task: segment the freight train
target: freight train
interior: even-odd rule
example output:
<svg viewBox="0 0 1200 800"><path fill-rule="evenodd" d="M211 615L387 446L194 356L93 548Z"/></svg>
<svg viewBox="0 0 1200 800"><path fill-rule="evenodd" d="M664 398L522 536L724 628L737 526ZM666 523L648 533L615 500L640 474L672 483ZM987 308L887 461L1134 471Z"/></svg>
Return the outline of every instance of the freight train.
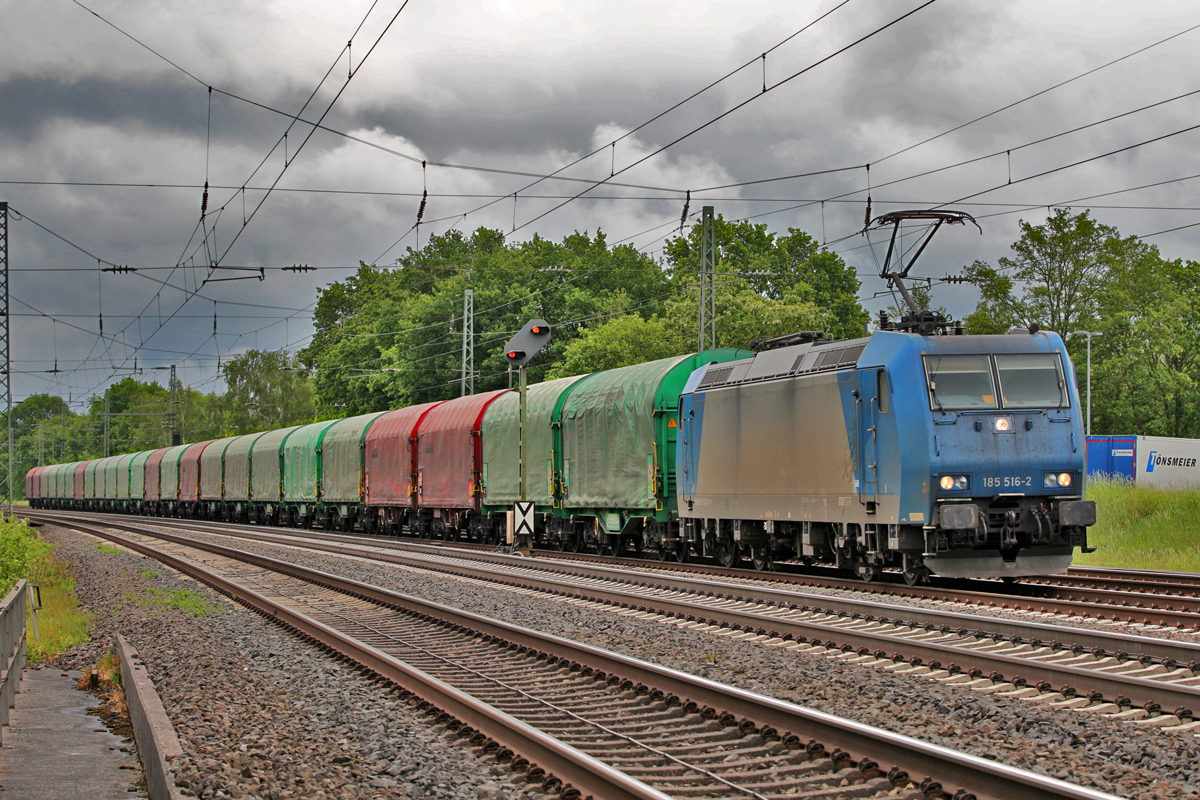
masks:
<svg viewBox="0 0 1200 800"><path fill-rule="evenodd" d="M890 569L917 583L931 576L1013 578L1064 571L1095 521L1095 504L1084 499L1085 449L1075 372L1060 336L1034 328L1004 335L965 335L962 327L915 308L897 324L881 317L879 331L859 339L836 341L800 334L759 342L755 350L718 349L537 384L527 394L527 499L533 502L536 547L618 554L650 552L665 560L707 559L732 567L747 559L760 570L786 559L831 565L869 581ZM332 421L30 470L25 493L34 508L95 510L391 534L494 543L504 541L519 487L519 401L516 392L501 390Z"/></svg>
<svg viewBox="0 0 1200 800"><path fill-rule="evenodd" d="M936 575L1015 577L1063 571L1095 520L1094 503L1083 499L1084 449L1074 372L1060 337L1046 331L999 336L929 335L883 330L857 340L786 343L756 352L721 349L537 384L528 389L528 499L534 501L537 546L614 553L654 552L665 560L712 559L731 567L748 558L759 570L793 559L836 565L868 581L893 568L913 581ZM494 391L384 412L95 460L34 468L26 475L26 494L34 508L79 509L386 533L501 542L518 490L519 397L513 391Z"/></svg>

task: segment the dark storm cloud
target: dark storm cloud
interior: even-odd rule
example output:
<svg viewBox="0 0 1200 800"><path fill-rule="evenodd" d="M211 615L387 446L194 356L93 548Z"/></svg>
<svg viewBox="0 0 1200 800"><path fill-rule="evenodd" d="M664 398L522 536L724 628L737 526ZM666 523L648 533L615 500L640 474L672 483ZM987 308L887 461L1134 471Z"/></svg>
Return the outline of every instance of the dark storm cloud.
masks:
<svg viewBox="0 0 1200 800"><path fill-rule="evenodd" d="M907 202L941 203L1004 183L1007 163L997 159L880 189L880 183L1018 144L1188 89L1194 41L1169 45L884 163L878 158L1191 25L1168 4L938 2L803 77L761 96L760 63L617 145L618 169L754 95L752 104L621 176L617 180L688 189L872 161L874 214ZM421 158L544 173L598 147L755 56L833 6L832 2L568 4L473 0L464 3L412 5L339 100L324 124ZM206 163L213 184L269 186L283 169L284 149L266 155L288 124L285 117L214 94L211 148L206 148L206 90L81 12L16 5L5 13L13 46L0 75L0 178L203 183ZM222 305L217 342L211 341L213 299L300 308L314 301L316 287L379 255L411 227L420 198L275 193L241 235L225 263L279 267L297 262L347 269L301 276L272 271L265 281L210 284L140 354L140 363L166 364L200 348L208 366L186 374L189 382L211 376L217 353L298 343L309 330L307 320L282 322L287 312ZM284 12L241 4L125 4L96 0L97 9L213 85L282 110L298 110L368 6L303 2ZM109 261L145 266L171 266L184 255L202 264L211 255L187 242L199 219L200 191L0 186L0 196ZM861 236L867 174L856 171L718 191L691 203L713 202L726 219L760 215L785 205L751 198L820 199L855 191L850 203L815 204L759 218L776 232L795 227L841 242L832 246L867 276L877 267ZM131 344L143 340L186 296L177 288L152 301L161 270L133 276L20 272L13 293L92 332L102 299L107 332L118 330L151 302L149 314L125 334ZM289 137L283 186L420 193L421 165L321 132L296 156L307 129L298 124ZM1193 134L977 198L979 202L1052 203L1183 174L1199 138ZM1012 154L1015 178L1181 127L1199 109L1189 101ZM854 1L767 58L768 83L785 77L919 4ZM613 241L679 218L681 201L596 201L574 202L515 235L556 238L575 229L604 229ZM918 272L940 278L979 258L995 262L1019 234L1017 220L1042 221L1045 207L989 218L1003 206L967 205L981 219L986 235L954 229L932 245ZM430 168L427 219L460 214L486 201L441 194L506 194L528 179ZM19 318L15 344L29 358L96 356L96 336L41 319ZM13 223L13 264L84 267L94 262L24 223ZM213 189L208 223L217 222L215 252L223 252L264 193ZM1095 216L1130 235L1195 221L1195 213L1096 209ZM1112 204L1200 206L1195 185L1188 183L1112 197ZM514 207L506 202L472 216L466 225L511 229ZM304 117L315 120L346 80L343 59ZM96 363L55 389L77 393L105 380ZM1194 253L1192 232L1155 239L1171 257ZM955 286L941 299L958 315L974 308L973 289ZM572 168L573 175L608 176L607 154ZM864 302L873 310L891 303L874 279L864 285ZM549 208L553 201L521 198L517 224ZM173 275L170 282L193 292L204 271ZM579 188L547 181L537 188L547 195ZM61 57L36 44L50 38L63 44ZM657 251L659 231L635 241ZM444 222L423 227L422 238L450 227ZM108 343L117 364L131 352ZM411 234L383 263L417 242ZM605 186L594 195L622 194Z"/></svg>

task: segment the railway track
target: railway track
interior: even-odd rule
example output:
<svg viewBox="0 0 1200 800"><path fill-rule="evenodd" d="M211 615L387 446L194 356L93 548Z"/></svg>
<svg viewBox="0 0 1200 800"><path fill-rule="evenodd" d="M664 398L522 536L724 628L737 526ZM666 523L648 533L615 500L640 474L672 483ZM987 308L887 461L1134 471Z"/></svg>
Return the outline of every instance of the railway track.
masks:
<svg viewBox="0 0 1200 800"><path fill-rule="evenodd" d="M1200 576L1194 585L1186 580L1186 574L1150 572L1143 581L1141 571L1073 567L1068 580L1080 580L1079 586L1055 584L1056 577L1041 579L1039 583L1008 584L997 581L960 581L934 586L908 586L901 583L867 582L825 575L788 572L769 572L692 563L651 562L645 559L539 550L539 555L564 561L627 566L662 575L702 575L718 578L730 578L796 587L805 586L878 595L882 598L891 597L954 602L975 606L1017 610L1139 625L1200 630ZM290 535L320 535L341 541L403 541L490 553L494 547L461 542L436 542L406 537L396 538L208 522L172 520L172 524L214 526L229 530L274 531ZM1104 579L1124 581L1125 588L1088 587L1082 583L1093 571L1099 583ZM128 520L126 515L83 513L86 518ZM75 512L37 511L40 515L71 514ZM1167 591L1175 586L1186 587L1186 591Z"/></svg>
<svg viewBox="0 0 1200 800"><path fill-rule="evenodd" d="M120 536L101 523L37 517L90 533L165 562L390 680L437 707L452 729L553 788L562 780L578 791L605 798L726 797L838 797L1073 798L1097 800L1111 796L580 644L289 563L207 542L189 541L146 528Z"/></svg>
<svg viewBox="0 0 1200 800"><path fill-rule="evenodd" d="M1156 638L850 600L780 589L769 583L753 588L697 578L675 577L645 582L646 575L604 567L578 567L569 569L535 560L476 553L469 559L443 548L401 549L376 540L365 543L340 541L359 537L298 536L209 526L196 523L173 523L173 527L227 535L368 558L546 593L551 597L626 609L703 629L772 641L803 652L822 653L891 671L901 670L945 683L1067 709L1078 709L1182 732L1200 729L1194 710L1200 709L1200 645ZM121 518L104 524L138 530Z"/></svg>

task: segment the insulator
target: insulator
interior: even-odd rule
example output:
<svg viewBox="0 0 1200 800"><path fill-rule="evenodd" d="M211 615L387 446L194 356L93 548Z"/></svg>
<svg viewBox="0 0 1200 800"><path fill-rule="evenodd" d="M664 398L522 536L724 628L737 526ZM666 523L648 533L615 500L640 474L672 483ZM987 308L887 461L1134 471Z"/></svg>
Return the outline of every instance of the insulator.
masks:
<svg viewBox="0 0 1200 800"><path fill-rule="evenodd" d="M690 190L687 190L684 207L681 216L680 230L682 231L685 225L689 213L690 199Z"/></svg>
<svg viewBox="0 0 1200 800"><path fill-rule="evenodd" d="M427 190L424 190L421 202L419 206L417 217L418 224L422 219L426 207L427 199Z"/></svg>

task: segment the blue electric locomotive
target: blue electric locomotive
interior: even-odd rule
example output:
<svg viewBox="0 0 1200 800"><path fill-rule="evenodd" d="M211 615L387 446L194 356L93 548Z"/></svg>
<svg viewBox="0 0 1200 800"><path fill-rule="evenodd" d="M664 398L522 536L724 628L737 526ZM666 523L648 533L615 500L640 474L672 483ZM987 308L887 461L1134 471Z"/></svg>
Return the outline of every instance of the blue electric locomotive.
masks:
<svg viewBox="0 0 1200 800"><path fill-rule="evenodd" d="M1073 369L1058 334L1041 332L1002 336L926 336L884 330L862 340L802 344L765 351L745 360L707 366L694 372L682 396L679 456L681 535L691 547L731 565L747 554L762 569L775 559L800 557L838 565L871 580L885 568L901 569L914 582L928 575L1013 577L1061 572L1070 564L1074 547L1086 547L1086 528L1095 522L1094 503L1083 499L1084 443Z"/></svg>
<svg viewBox="0 0 1200 800"><path fill-rule="evenodd" d="M800 558L836 565L870 581L887 568L901 570L910 582L924 581L931 574L952 577L992 576L1009 578L1061 572L1070 564L1074 548L1087 548L1086 528L1095 522L1095 503L1084 499L1085 445L1074 369L1059 335L1034 329L1001 336L963 335L963 328L912 305L913 313L866 338L834 342L798 335L771 342L752 358L704 367L693 373L681 397L677 472L679 484L680 541L673 546L680 557L695 552L731 566L747 555L760 570L779 558ZM888 224L913 217L958 223L970 217L953 212L898 212L881 218ZM886 272L882 274L911 301L898 276Z"/></svg>

